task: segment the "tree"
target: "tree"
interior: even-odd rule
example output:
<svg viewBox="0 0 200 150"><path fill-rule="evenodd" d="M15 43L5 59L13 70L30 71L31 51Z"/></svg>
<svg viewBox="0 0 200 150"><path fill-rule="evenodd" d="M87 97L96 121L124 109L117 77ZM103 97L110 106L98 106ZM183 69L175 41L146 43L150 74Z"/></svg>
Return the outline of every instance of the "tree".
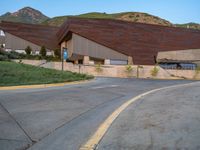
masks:
<svg viewBox="0 0 200 150"><path fill-rule="evenodd" d="M31 54L32 50L30 46L27 46L25 50L26 54L29 55Z"/></svg>
<svg viewBox="0 0 200 150"><path fill-rule="evenodd" d="M0 49L0 51L2 51L4 47L3 48L3 44L1 44Z"/></svg>
<svg viewBox="0 0 200 150"><path fill-rule="evenodd" d="M47 52L46 53L46 49L45 46L42 46L40 50L40 55L43 57L45 57Z"/></svg>
<svg viewBox="0 0 200 150"><path fill-rule="evenodd" d="M55 49L54 52L55 57L61 58L61 50L59 49Z"/></svg>

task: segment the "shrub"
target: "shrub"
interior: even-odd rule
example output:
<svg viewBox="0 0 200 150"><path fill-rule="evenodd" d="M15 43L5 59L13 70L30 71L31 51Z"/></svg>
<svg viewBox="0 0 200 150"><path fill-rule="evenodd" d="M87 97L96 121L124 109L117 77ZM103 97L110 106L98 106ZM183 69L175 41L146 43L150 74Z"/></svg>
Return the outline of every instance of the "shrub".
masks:
<svg viewBox="0 0 200 150"><path fill-rule="evenodd" d="M31 54L32 50L30 46L27 46L25 50L26 54L29 55Z"/></svg>
<svg viewBox="0 0 200 150"><path fill-rule="evenodd" d="M96 72L100 73L100 72L104 71L103 70L101 66L101 64L97 64L95 67Z"/></svg>
<svg viewBox="0 0 200 150"><path fill-rule="evenodd" d="M133 71L133 67L130 65L126 65L125 70L127 74L128 78L129 76L130 78Z"/></svg>
<svg viewBox="0 0 200 150"><path fill-rule="evenodd" d="M5 55L1 55L0 53L0 61L8 61L9 60L7 56Z"/></svg>
<svg viewBox="0 0 200 150"><path fill-rule="evenodd" d="M45 57L47 52L45 46L42 46L40 50L40 55L43 57Z"/></svg>
<svg viewBox="0 0 200 150"><path fill-rule="evenodd" d="M131 65L127 65L126 67L126 71L127 73L131 73L133 70L132 66Z"/></svg>
<svg viewBox="0 0 200 150"><path fill-rule="evenodd" d="M155 65L154 67L151 71L151 75L154 77L156 77L159 71L159 67L158 69Z"/></svg>
<svg viewBox="0 0 200 150"><path fill-rule="evenodd" d="M54 49L54 53L55 57L60 58L61 58L61 50L60 49L56 49L55 51Z"/></svg>
<svg viewBox="0 0 200 150"><path fill-rule="evenodd" d="M200 67L197 67L195 70L194 80L196 77L197 79L198 74L199 76L200 71Z"/></svg>

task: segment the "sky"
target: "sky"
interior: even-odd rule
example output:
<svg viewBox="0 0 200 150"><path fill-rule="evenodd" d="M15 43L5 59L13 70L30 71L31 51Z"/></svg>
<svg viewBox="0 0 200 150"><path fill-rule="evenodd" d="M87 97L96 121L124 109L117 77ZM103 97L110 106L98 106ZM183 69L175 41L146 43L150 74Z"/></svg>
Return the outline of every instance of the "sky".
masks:
<svg viewBox="0 0 200 150"><path fill-rule="evenodd" d="M151 14L160 17L169 21L173 23L184 23L193 22L200 23L200 0L0 0L0 15L1 15L7 12L14 12L24 7L28 6L36 9L40 11L47 16L50 17L69 15L76 15L84 13L93 12L104 12L108 13L129 12L143 12Z"/></svg>

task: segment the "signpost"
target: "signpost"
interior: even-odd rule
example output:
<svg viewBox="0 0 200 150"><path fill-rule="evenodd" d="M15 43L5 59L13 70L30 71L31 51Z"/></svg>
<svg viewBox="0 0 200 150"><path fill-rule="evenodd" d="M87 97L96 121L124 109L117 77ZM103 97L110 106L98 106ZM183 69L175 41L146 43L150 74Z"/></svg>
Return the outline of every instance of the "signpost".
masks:
<svg viewBox="0 0 200 150"><path fill-rule="evenodd" d="M67 48L64 48L63 46L62 51L62 72L64 69L64 59L66 61L68 58L68 53Z"/></svg>

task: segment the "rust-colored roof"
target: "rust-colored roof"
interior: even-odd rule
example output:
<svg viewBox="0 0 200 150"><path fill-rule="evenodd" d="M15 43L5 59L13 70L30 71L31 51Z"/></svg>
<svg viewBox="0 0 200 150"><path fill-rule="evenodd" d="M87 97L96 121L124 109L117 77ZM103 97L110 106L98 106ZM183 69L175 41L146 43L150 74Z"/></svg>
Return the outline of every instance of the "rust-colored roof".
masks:
<svg viewBox="0 0 200 150"><path fill-rule="evenodd" d="M4 31L16 36L40 46L44 46L49 49L53 50L59 48L59 47L56 35L59 29L58 27L54 27L42 25L28 24L23 23L7 22L4 21L0 23L0 29L2 29Z"/></svg>
<svg viewBox="0 0 200 150"><path fill-rule="evenodd" d="M69 18L61 27L57 34L59 43L64 39L69 38L72 32L91 40L122 53L133 57L134 64L138 64L149 65L155 64L155 59L158 51L167 51L183 49L193 49L200 48L200 31L196 30L181 28L169 27L156 25L137 23L127 22L118 20L98 19L87 19L73 18Z"/></svg>
<svg viewBox="0 0 200 150"><path fill-rule="evenodd" d="M134 64L149 65L155 64L155 58L157 55L158 51L165 51L191 49L196 49L200 48L200 31L196 30L180 28L169 27L156 25L137 23L127 22L118 20L98 19L89 19L73 18L69 18L60 28L41 25L5 22L0 23L0 28L4 31L41 46L43 45L50 49L54 49L59 48L59 44L65 39L69 39L71 37L71 33L75 33L81 36L105 46L124 54L128 55L133 57Z"/></svg>

